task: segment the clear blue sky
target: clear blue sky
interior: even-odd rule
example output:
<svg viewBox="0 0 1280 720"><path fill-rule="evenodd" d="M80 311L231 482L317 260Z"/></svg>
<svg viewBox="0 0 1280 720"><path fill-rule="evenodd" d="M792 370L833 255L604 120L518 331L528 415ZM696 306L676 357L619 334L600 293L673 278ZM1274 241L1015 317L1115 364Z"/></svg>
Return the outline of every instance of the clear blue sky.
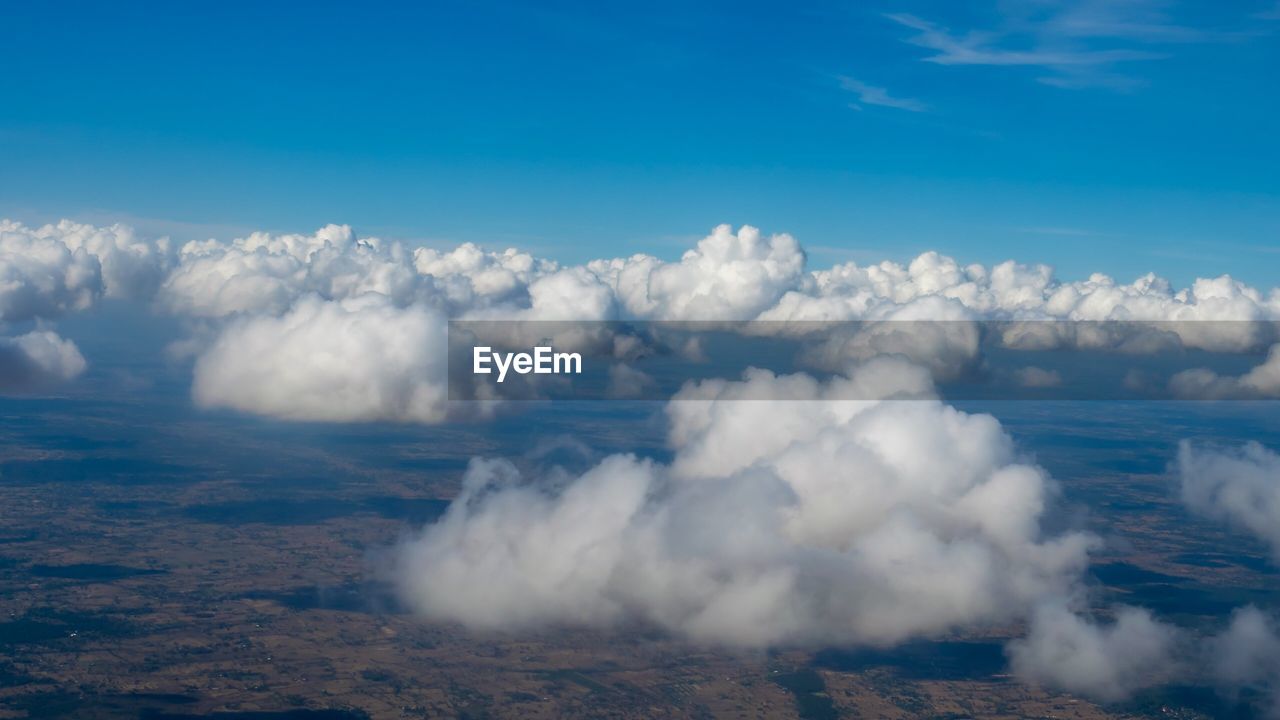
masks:
<svg viewBox="0 0 1280 720"><path fill-rule="evenodd" d="M4 48L0 55L0 214L33 223L65 216L87 221L120 220L183 238L253 229L309 230L329 221L353 224L359 232L437 244L469 239L493 246L516 244L567 261L641 251L670 256L718 222L745 223L797 235L821 266L840 260L902 259L935 248L967 261L1049 261L1068 279L1099 269L1126 278L1153 269L1177 281L1225 272L1266 287L1280 284L1280 40L1280 6L1270 2L1014 1L961 3L886 1L859 3L550 3L438 2L417 4L9 3L3 14Z"/></svg>

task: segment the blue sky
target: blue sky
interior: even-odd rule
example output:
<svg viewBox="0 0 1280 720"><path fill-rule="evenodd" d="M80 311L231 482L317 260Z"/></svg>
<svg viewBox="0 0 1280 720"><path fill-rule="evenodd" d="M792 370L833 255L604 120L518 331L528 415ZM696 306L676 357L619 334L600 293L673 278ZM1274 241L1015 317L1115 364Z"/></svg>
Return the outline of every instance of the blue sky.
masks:
<svg viewBox="0 0 1280 720"><path fill-rule="evenodd" d="M1280 6L1269 2L912 2L864 3L636 3L238 4L13 4L5 10L5 46L0 68L0 214L31 223L66 217L93 222L120 221L183 238L261 229L304 231L328 222L351 223L357 231L437 245L470 239L493 247L514 244L568 261L643 251L671 257L718 222L745 223L797 235L818 266L844 260L905 259L929 248L969 261L1049 262L1067 279L1102 270L1127 279L1151 269L1179 282L1225 272L1270 288L1280 268L1280 140L1277 133Z"/></svg>

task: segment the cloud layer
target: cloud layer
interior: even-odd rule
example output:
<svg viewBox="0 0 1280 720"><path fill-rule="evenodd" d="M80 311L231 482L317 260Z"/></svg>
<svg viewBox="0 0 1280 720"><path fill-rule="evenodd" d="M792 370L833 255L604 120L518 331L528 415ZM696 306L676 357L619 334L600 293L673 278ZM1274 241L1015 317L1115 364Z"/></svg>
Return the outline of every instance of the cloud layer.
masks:
<svg viewBox="0 0 1280 720"><path fill-rule="evenodd" d="M942 368L969 368L978 347L971 323L937 324L935 334L901 337L857 330L812 349L812 365L837 373L830 381L751 369L740 379L688 384L667 408L672 459L664 464L619 454L582 473L526 477L505 460L475 460L445 517L399 547L392 571L408 601L424 616L491 630L549 625L648 625L697 641L748 647L842 643L885 645L972 628L1027 622L1028 634L1008 648L1015 672L1027 680L1110 702L1175 675L1189 665L1184 634L1137 608L1119 608L1103 623L1081 612L1081 575L1097 539L1081 532L1046 533L1041 525L1057 491L1044 471L1020 458L995 418L961 412L935 400L896 403L875 399L896 395L929 396ZM193 399L198 405L290 420L443 422L457 414L446 398L445 328L448 319L567 320L1012 320L1003 343L1017 348L1103 347L1146 353L1178 346L1232 352L1273 349L1265 362L1237 378L1196 370L1174 377L1171 387L1187 397L1275 396L1278 339L1269 324L1214 322L1280 319L1280 290L1258 291L1227 276L1199 279L1181 290L1151 274L1125 284L1101 274L1070 283L1040 264L965 265L933 252L908 262L809 268L803 248L790 236L720 225L674 262L642 254L567 266L515 250L405 248L333 224L310 234L255 233L240 239L192 242L176 250L119 226L99 228L67 222L35 229L0 221L0 321L12 337L0 337L0 392L25 392L74 379L87 365L76 346L49 328L50 321L110 298L141 300L184 320L193 361ZM1183 498L1193 511L1239 526L1265 540L1280 557L1280 456L1255 444L1227 451L1183 444L1178 462ZM1278 654L1274 620L1257 609L1243 609L1211 643L1223 687L1275 687L1276 679L1249 668ZM1133 340L1084 324L1037 321L1176 320L1169 333ZM579 341L624 359L636 350L616 338L591 336ZM1017 379L1031 388L1063 382L1053 371L1025 366ZM647 378L619 370L613 379L618 395L633 393Z"/></svg>
<svg viewBox="0 0 1280 720"><path fill-rule="evenodd" d="M287 318L291 338L326 341L324 325L355 301L378 305L383 321L403 312L407 325L428 308L446 318L522 320L762 320L771 321L884 319L1251 320L1280 316L1280 295L1268 295L1226 277L1199 280L1181 291L1152 275L1126 285L1099 274L1078 282L1059 282L1048 267L1003 263L995 266L965 265L935 253L925 253L905 266L888 262L865 266L850 263L809 271L802 247L788 234L767 235L752 227L719 226L675 262L644 255L594 261L570 268L512 249L493 253L467 243L451 250L407 249L398 243L358 237L349 227L330 225L310 235L256 233L236 240L191 242L179 250L155 297L160 310L201 321L192 346L198 356L197 394L201 403L290 418L325 420L349 418L436 421L450 416L445 406L407 413L401 402L388 396L380 408L362 403L360 413L323 407L324 398L297 398L286 412L279 402L250 402L237 390L246 380L310 391L324 387L323 373L308 381L300 375L318 370L314 363L289 366L267 363L252 369L237 354L255 352L247 325L273 327L271 319ZM439 364L387 358L385 369L358 347L327 342L315 349L320 356L351 351L351 366L366 369L365 388L378 384L378 375L394 376L419 388L445 386ZM894 349L908 357L928 358L938 370L968 367L976 348L972 337L916 338L923 346ZM1261 336L1257 325L1200 331L1189 321L1174 331L1190 346L1237 350L1277 340ZM865 338L837 338L810 358L818 369L839 370L870 358ZM1059 331L1052 344L1100 343L1100 338ZM406 379L405 368L438 374ZM334 304L332 312L316 311L315 302ZM289 350L306 356L304 346Z"/></svg>
<svg viewBox="0 0 1280 720"><path fill-rule="evenodd" d="M442 364L422 358L370 357L358 343L330 339L334 319L359 311L383 327L415 327L423 317L522 320L762 320L766 321L921 320L1178 320L1172 332L1183 345L1230 351L1254 350L1279 340L1265 323L1196 323L1202 320L1258 320L1280 317L1280 294L1262 292L1222 275L1178 290L1152 274L1125 285L1101 274L1076 282L1057 281L1049 267L1008 262L992 266L964 265L936 253L924 253L909 263L845 264L811 271L800 243L787 234L768 235L752 227L718 226L675 262L640 254L568 267L513 249L491 252L468 243L446 251L360 237L348 226L328 225L311 234L254 233L238 239L195 241L174 251L163 238L147 241L123 225L99 228L66 221L34 229L6 221L0 224L0 322L17 323L47 320L112 297L152 300L158 310L189 319L192 336L186 347L197 355L194 391L200 404L294 419L439 421L450 416L444 401ZM972 368L978 352L974 337L949 331L944 336L911 338L911 347L896 344L891 351L927 363L940 378ZM344 394L323 391L334 373L316 362L278 363L284 348L255 364L250 358L261 352L258 328L286 328L294 357L328 357L349 368L346 388L364 387L359 409L326 406ZM1223 378L1201 370L1176 378L1172 390L1185 396L1232 397L1273 391L1269 364L1242 378ZM816 368L839 371L883 352L883 338L837 335L807 358ZM1121 340L1065 325L1033 326L1009 341L1049 346L1100 346ZM397 395L374 388L415 387L413 410ZM287 403L253 388L291 387L295 395ZM423 349L443 356L444 348L434 345ZM382 336L370 327L364 340Z"/></svg>

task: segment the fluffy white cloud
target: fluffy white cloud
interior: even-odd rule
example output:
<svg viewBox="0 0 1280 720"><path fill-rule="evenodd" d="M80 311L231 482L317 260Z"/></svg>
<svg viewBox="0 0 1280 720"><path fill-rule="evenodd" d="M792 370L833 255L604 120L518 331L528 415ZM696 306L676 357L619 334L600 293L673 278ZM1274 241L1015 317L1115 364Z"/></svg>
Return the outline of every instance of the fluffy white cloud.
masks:
<svg viewBox="0 0 1280 720"><path fill-rule="evenodd" d="M445 317L521 320L612 318L616 313L612 289L583 267L563 269L520 252L488 253L468 244L446 253L423 248L411 253L398 244L357 237L349 227L329 225L310 235L256 233L227 243L214 240L188 243L179 252L179 262L160 289L159 303L173 313L207 319L204 338L188 344L196 355L194 395L198 404L291 419L341 421L389 419L434 422L446 417ZM580 343L608 341L593 335Z"/></svg>
<svg viewBox="0 0 1280 720"><path fill-rule="evenodd" d="M260 312L280 314L305 294L338 301L372 291L385 295L398 305L427 302L456 317L487 309L519 311L539 305L533 289L539 281L572 270L542 291L550 312L572 319L609 317L612 305L625 317L648 319L813 320L966 318L1177 321L1270 319L1280 316L1280 291L1261 292L1227 277L1197 279L1189 288L1176 289L1152 274L1125 285L1099 273L1079 282L1059 282L1048 266L1006 262L994 266L964 265L937 253L924 253L905 266L890 262L862 266L852 263L807 272L802 247L788 234L766 236L755 228L720 226L674 263L643 255L567 268L514 249L491 253L469 243L447 251L424 248L409 251L398 243L359 237L347 226L328 225L312 234L254 234L229 241L208 240L188 243L173 257L165 240L145 241L124 225L99 228L65 221L33 230L5 220L0 223L0 254L11 267L0 266L8 275L30 277L51 299L51 308L80 308L97 295L144 297L159 284L162 305L177 313L203 317ZM1223 346L1227 340L1212 334L1254 331L1253 337L1231 341L1256 347L1268 330L1261 326L1228 329L1204 322L1196 332L1209 333L1189 344ZM577 289L593 297L586 312L565 298L564 289ZM601 286L612 297L601 300Z"/></svg>
<svg viewBox="0 0 1280 720"><path fill-rule="evenodd" d="M1132 607L1118 607L1113 621L1107 624L1099 624L1070 610L1062 604L1049 604L1037 609L1032 616L1027 636L1009 643L1008 651L1015 674L1027 681L1109 702L1123 699L1137 690L1166 682L1177 673L1179 663L1180 631L1175 627L1155 620L1146 610Z"/></svg>
<svg viewBox="0 0 1280 720"><path fill-rule="evenodd" d="M238 313L282 314L303 296L314 295L327 300L342 300L366 293L379 293L398 305L406 305L420 298L423 290L408 253L398 244L385 244L375 239L358 239L349 226L328 225L311 235L255 233L226 243L214 240L187 243L179 252L179 262L165 282L159 296L163 306L176 313L201 317L221 317Z"/></svg>
<svg viewBox="0 0 1280 720"><path fill-rule="evenodd" d="M97 258L82 248L73 249L58 239L39 234L19 224L0 220L0 322L15 322L54 317L68 311L88 308L104 291L101 266Z"/></svg>
<svg viewBox="0 0 1280 720"><path fill-rule="evenodd" d="M1058 597L1076 582L1093 540L1079 533L1043 538L1038 523L1053 489L1041 470L1015 461L1009 439L989 416L966 415L931 400L904 403L842 400L851 384L873 384L898 374L897 383L918 387L920 371L884 362L863 376L824 385L803 377L752 373L742 382L697 385L669 405L676 459L669 467L629 456L612 456L579 477L548 484L526 479L508 462L479 460L468 472L463 491L442 519L400 549L394 571L407 599L425 616L487 629L547 624L607 625L631 621L652 624L696 640L744 646L844 642L885 643L1018 617L1046 597ZM752 403L744 398L799 397L806 386L815 401Z"/></svg>
<svg viewBox="0 0 1280 720"><path fill-rule="evenodd" d="M148 298L158 284L168 263L167 243L162 239L154 241L141 240L127 227L96 228L66 221L33 229L10 220L0 220L0 325L49 320L67 312L87 309L102 297ZM0 391L17 392L45 388L77 377L87 366L75 344L43 328L17 337L0 337Z"/></svg>
<svg viewBox="0 0 1280 720"><path fill-rule="evenodd" d="M1184 440L1179 447L1177 467L1183 501L1191 511L1206 517L1236 526L1267 542L1276 558L1280 560L1280 456L1255 442L1250 442L1237 449L1200 447Z"/></svg>
<svg viewBox="0 0 1280 720"><path fill-rule="evenodd" d="M65 221L33 229L10 220L0 220L0 322L19 322L37 318L53 318L66 312L86 309L101 297L149 299L159 285L171 262L167 239L141 239L128 226L97 227Z"/></svg>
<svg viewBox="0 0 1280 720"><path fill-rule="evenodd" d="M399 308L375 293L344 301L327 301L307 296L282 316L260 315L244 317L231 322L195 363L193 396L199 406L227 408L284 419L344 422L379 420L437 422L445 418L447 393L444 348L445 319L438 311L418 305Z"/></svg>
<svg viewBox="0 0 1280 720"><path fill-rule="evenodd" d="M771 306L786 292L799 286L805 279L805 255L795 239L785 233L766 237L756 228L744 226L735 233L729 225L719 225L676 263L668 263L649 256L639 255L623 260L597 261L588 265L589 269L611 282L622 305L634 317L670 320L751 320Z"/></svg>
<svg viewBox="0 0 1280 720"><path fill-rule="evenodd" d="M100 227L63 220L55 224L44 226L32 232L35 236L48 240L60 242L74 252L81 250L99 261L106 296L116 298L150 299L160 285L173 262L168 237L153 239L139 237L132 227L119 224Z"/></svg>
<svg viewBox="0 0 1280 720"><path fill-rule="evenodd" d="M538 259L527 253L511 249L500 252L486 251L471 243L465 243L450 251L421 248L414 251L413 260L415 269L422 275L433 278L452 308L465 309L496 305L523 306L529 303L528 286L537 278L554 272L559 268L553 261Z"/></svg>
<svg viewBox="0 0 1280 720"><path fill-rule="evenodd" d="M1230 322L1280 318L1280 290L1265 293L1225 276L1196 280L1190 288L1174 290L1167 281L1150 274L1125 285L1099 273L1079 282L1059 282L1047 265L1024 266L1010 261L993 266L961 265L953 259L931 252L922 254L906 266L890 262L866 266L850 263L815 271L759 316L765 320L954 319L959 317L1010 320L1133 321L1170 323L1163 329L1189 347L1238 351L1254 348L1274 339L1274 329L1262 323ZM1076 344L1088 347L1108 347L1128 336L1111 337L1116 330L1087 325L1030 325L1020 330L1056 333L1054 343L1039 342L1043 346ZM910 310L927 302L914 314Z"/></svg>
<svg viewBox="0 0 1280 720"><path fill-rule="evenodd" d="M86 362L75 344L48 330L38 330L21 336L0 338L0 392L25 392L43 389L75 378L85 370Z"/></svg>

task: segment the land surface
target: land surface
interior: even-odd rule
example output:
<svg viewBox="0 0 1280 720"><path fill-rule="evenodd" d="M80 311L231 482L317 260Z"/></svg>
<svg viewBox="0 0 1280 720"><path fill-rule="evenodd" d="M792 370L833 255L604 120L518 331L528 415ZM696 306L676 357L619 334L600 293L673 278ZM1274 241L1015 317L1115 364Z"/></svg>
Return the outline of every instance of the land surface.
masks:
<svg viewBox="0 0 1280 720"><path fill-rule="evenodd" d="M585 455L638 444L662 456L661 426L646 411L605 423L558 411L541 418L542 440L505 432L502 425L453 428L276 429L177 413L140 426L128 405L24 401L4 408L0 424L0 718L297 718L498 717L961 718L1248 717L1252 709L1200 687L1162 688L1115 707L1021 684L1008 674L1002 643L1023 631L1017 625L913 642L896 648L830 648L749 653L693 646L641 627L594 631L562 627L518 635L484 635L413 616L378 569L388 548L444 511L471 454L504 454L529 465L591 461ZM1064 410L1017 408L1005 425L1062 483L1062 521L1084 523L1109 540L1091 572L1100 608L1117 601L1141 605L1187 625L1210 625L1246 601L1267 605L1280 586L1263 550L1219 527L1188 519L1168 486L1169 437L1195 431L1195 422L1172 417L1157 425L1120 414L1108 427L1063 431ZM1246 418L1231 432L1271 433L1266 414Z"/></svg>

